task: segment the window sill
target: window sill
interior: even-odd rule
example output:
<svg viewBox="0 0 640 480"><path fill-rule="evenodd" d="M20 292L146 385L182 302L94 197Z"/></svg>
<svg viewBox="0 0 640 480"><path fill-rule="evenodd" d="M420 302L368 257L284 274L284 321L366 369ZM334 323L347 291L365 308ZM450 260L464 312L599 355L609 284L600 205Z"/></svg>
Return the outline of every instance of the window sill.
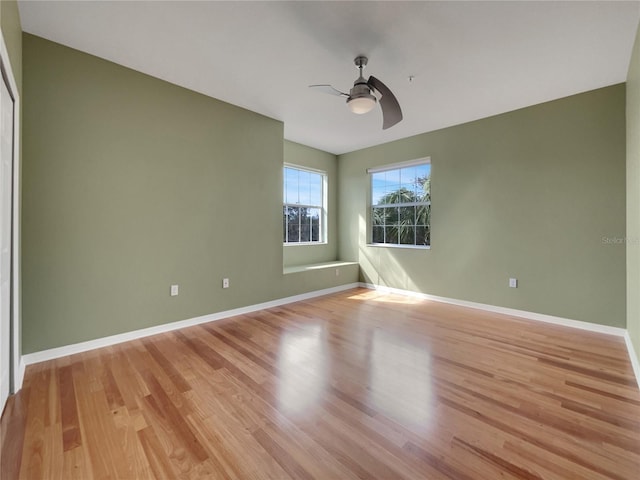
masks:
<svg viewBox="0 0 640 480"><path fill-rule="evenodd" d="M369 243L365 246L372 247L395 248L405 249L422 250L430 250L432 246L418 245L414 245L394 244Z"/></svg>
<svg viewBox="0 0 640 480"><path fill-rule="evenodd" d="M296 246L313 246L326 245L329 243L327 242L291 242L287 243L283 243L283 247Z"/></svg>

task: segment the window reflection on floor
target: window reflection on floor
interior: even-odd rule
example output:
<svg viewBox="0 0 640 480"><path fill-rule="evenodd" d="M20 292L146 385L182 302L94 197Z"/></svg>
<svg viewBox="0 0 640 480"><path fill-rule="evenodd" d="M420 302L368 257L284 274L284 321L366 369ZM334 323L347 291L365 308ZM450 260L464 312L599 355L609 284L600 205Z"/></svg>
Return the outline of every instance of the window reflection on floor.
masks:
<svg viewBox="0 0 640 480"><path fill-rule="evenodd" d="M423 303L427 300L426 299L404 295L392 295L378 291L374 290L352 295L348 298L352 300L369 300L375 302L394 304L402 304L413 305Z"/></svg>
<svg viewBox="0 0 640 480"><path fill-rule="evenodd" d="M318 325L310 325L301 330L286 333L281 339L279 359L280 380L278 384L278 395L280 408L290 414L302 413L306 410L313 407L320 398L326 385L327 368L326 363L326 357L323 353L322 327Z"/></svg>
<svg viewBox="0 0 640 480"><path fill-rule="evenodd" d="M400 422L405 425L422 430L428 428L434 414L435 402L432 393L430 358L430 353L424 345L414 345L389 333L376 329L373 333L371 359L372 359L370 375L371 403L374 408L383 414Z"/></svg>

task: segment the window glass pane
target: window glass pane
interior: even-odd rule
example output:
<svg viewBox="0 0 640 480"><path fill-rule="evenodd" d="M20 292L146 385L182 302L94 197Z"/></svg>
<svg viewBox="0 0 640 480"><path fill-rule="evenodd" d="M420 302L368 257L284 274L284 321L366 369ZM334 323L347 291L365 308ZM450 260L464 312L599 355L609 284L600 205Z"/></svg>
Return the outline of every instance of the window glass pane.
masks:
<svg viewBox="0 0 640 480"><path fill-rule="evenodd" d="M287 183L288 185L287 178L287 170L289 170L285 168L283 173L283 203L286 203L287 201Z"/></svg>
<svg viewBox="0 0 640 480"><path fill-rule="evenodd" d="M372 243L384 243L384 227L376 226L374 226L372 232Z"/></svg>
<svg viewBox="0 0 640 480"><path fill-rule="evenodd" d="M429 225L430 215L430 205L421 205L416 208L416 225Z"/></svg>
<svg viewBox="0 0 640 480"><path fill-rule="evenodd" d="M396 190L400 184L400 169L394 170L388 170L384 172L385 176L385 182L387 186L389 191Z"/></svg>
<svg viewBox="0 0 640 480"><path fill-rule="evenodd" d="M416 167L408 167L400 169L400 185L402 189L413 193L415 192L416 174Z"/></svg>
<svg viewBox="0 0 640 480"><path fill-rule="evenodd" d="M385 208L385 225L398 225L399 218L398 207L389 207Z"/></svg>
<svg viewBox="0 0 640 480"><path fill-rule="evenodd" d="M300 242L309 242L311 237L310 236L310 225L308 224L303 224L305 225L301 225L300 232Z"/></svg>
<svg viewBox="0 0 640 480"><path fill-rule="evenodd" d="M383 226L385 223L385 213L387 209L383 208L373 208L372 211L372 223L374 227L377 226Z"/></svg>
<svg viewBox="0 0 640 480"><path fill-rule="evenodd" d="M301 225L308 224L310 223L309 216L309 209L305 207L299 207L298 210L298 214L300 219L300 223Z"/></svg>
<svg viewBox="0 0 640 480"><path fill-rule="evenodd" d="M399 191L400 187L400 171L398 170L385 171L385 194L383 203L396 203L394 195Z"/></svg>
<svg viewBox="0 0 640 480"><path fill-rule="evenodd" d="M304 208L301 208L300 215L300 242L310 242L310 230L311 218L308 213L308 209Z"/></svg>
<svg viewBox="0 0 640 480"><path fill-rule="evenodd" d="M416 245L430 245L430 241L429 228L427 227L421 226L417 226L416 229Z"/></svg>
<svg viewBox="0 0 640 480"><path fill-rule="evenodd" d="M385 227L385 243L397 244L398 242L398 227L396 226L392 226L390 227Z"/></svg>
<svg viewBox="0 0 640 480"><path fill-rule="evenodd" d="M309 215L309 209L302 207L299 209L300 229L300 242L310 242L310 227L311 219Z"/></svg>
<svg viewBox="0 0 640 480"><path fill-rule="evenodd" d="M411 225L415 225L415 206L411 206L409 207L399 207L399 224L407 226Z"/></svg>
<svg viewBox="0 0 640 480"><path fill-rule="evenodd" d="M288 242L299 242L299 219L297 214L291 216L291 210L290 212L288 226Z"/></svg>
<svg viewBox="0 0 640 480"><path fill-rule="evenodd" d="M430 176L419 179L421 180L416 184L416 193L417 201L426 201L430 200Z"/></svg>
<svg viewBox="0 0 640 480"><path fill-rule="evenodd" d="M322 196L323 192L322 177L320 174L311 173L309 176L310 194L310 198L309 205L322 206Z"/></svg>
<svg viewBox="0 0 640 480"><path fill-rule="evenodd" d="M409 188L402 190L405 194L403 198L404 203L414 203L418 201L418 199L415 192L415 184L411 184Z"/></svg>
<svg viewBox="0 0 640 480"><path fill-rule="evenodd" d="M320 232L319 233L320 219L320 209L311 208L313 209L308 209L308 215L310 227L310 239L307 241L318 241L320 240L319 236Z"/></svg>
<svg viewBox="0 0 640 480"><path fill-rule="evenodd" d="M399 243L404 244L415 245L415 227L411 226L409 227L400 227L399 232Z"/></svg>
<svg viewBox="0 0 640 480"><path fill-rule="evenodd" d="M285 188L285 203L292 204L299 203L298 190L298 170L289 168L285 168L285 176L284 180Z"/></svg>
<svg viewBox="0 0 640 480"><path fill-rule="evenodd" d="M371 205L377 205L381 203L382 197L384 197L386 185L384 178L384 172L379 172L371 175Z"/></svg>
<svg viewBox="0 0 640 480"><path fill-rule="evenodd" d="M298 183L299 181L299 203L303 205L310 205L310 176L309 172L303 171L298 171L299 178Z"/></svg>
<svg viewBox="0 0 640 480"><path fill-rule="evenodd" d="M410 203L415 200L414 190L414 186L410 184L410 191L402 186L398 185L395 190L388 192L385 196L385 201L382 203L393 204Z"/></svg>
<svg viewBox="0 0 640 480"><path fill-rule="evenodd" d="M320 215L320 209L316 208L308 208L307 211L307 215L312 219L318 220Z"/></svg>
<svg viewBox="0 0 640 480"><path fill-rule="evenodd" d="M379 200L378 204L386 204L395 203L395 199L394 194L393 192L388 192L387 189L386 184L384 188L384 192L381 196Z"/></svg>
<svg viewBox="0 0 640 480"><path fill-rule="evenodd" d="M429 164L423 164L415 167L414 166L416 173L416 177L417 179L426 177L430 175L431 165Z"/></svg>
<svg viewBox="0 0 640 480"><path fill-rule="evenodd" d="M424 201L429 199L430 191L430 165L422 165L417 167L416 192L419 201Z"/></svg>

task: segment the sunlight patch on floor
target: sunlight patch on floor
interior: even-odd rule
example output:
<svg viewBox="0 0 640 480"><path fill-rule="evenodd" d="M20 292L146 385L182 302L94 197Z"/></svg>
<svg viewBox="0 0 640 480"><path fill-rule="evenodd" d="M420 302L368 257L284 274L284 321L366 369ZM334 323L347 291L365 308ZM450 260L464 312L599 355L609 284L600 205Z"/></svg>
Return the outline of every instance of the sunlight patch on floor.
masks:
<svg viewBox="0 0 640 480"><path fill-rule="evenodd" d="M375 290L356 294L348 297L351 300L366 300L385 303L398 304L418 304L423 303L428 300L415 297L380 292Z"/></svg>

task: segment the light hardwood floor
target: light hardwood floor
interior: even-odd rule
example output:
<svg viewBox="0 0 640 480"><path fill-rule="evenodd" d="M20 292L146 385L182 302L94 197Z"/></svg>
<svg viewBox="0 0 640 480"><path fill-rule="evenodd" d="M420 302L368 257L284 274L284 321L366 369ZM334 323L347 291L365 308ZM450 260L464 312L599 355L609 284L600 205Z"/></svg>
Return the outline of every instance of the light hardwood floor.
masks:
<svg viewBox="0 0 640 480"><path fill-rule="evenodd" d="M476 310L357 289L29 366L22 391L10 400L1 422L1 479L151 479L155 478L272 479L605 479L640 479L640 396L622 339L492 314Z"/></svg>

